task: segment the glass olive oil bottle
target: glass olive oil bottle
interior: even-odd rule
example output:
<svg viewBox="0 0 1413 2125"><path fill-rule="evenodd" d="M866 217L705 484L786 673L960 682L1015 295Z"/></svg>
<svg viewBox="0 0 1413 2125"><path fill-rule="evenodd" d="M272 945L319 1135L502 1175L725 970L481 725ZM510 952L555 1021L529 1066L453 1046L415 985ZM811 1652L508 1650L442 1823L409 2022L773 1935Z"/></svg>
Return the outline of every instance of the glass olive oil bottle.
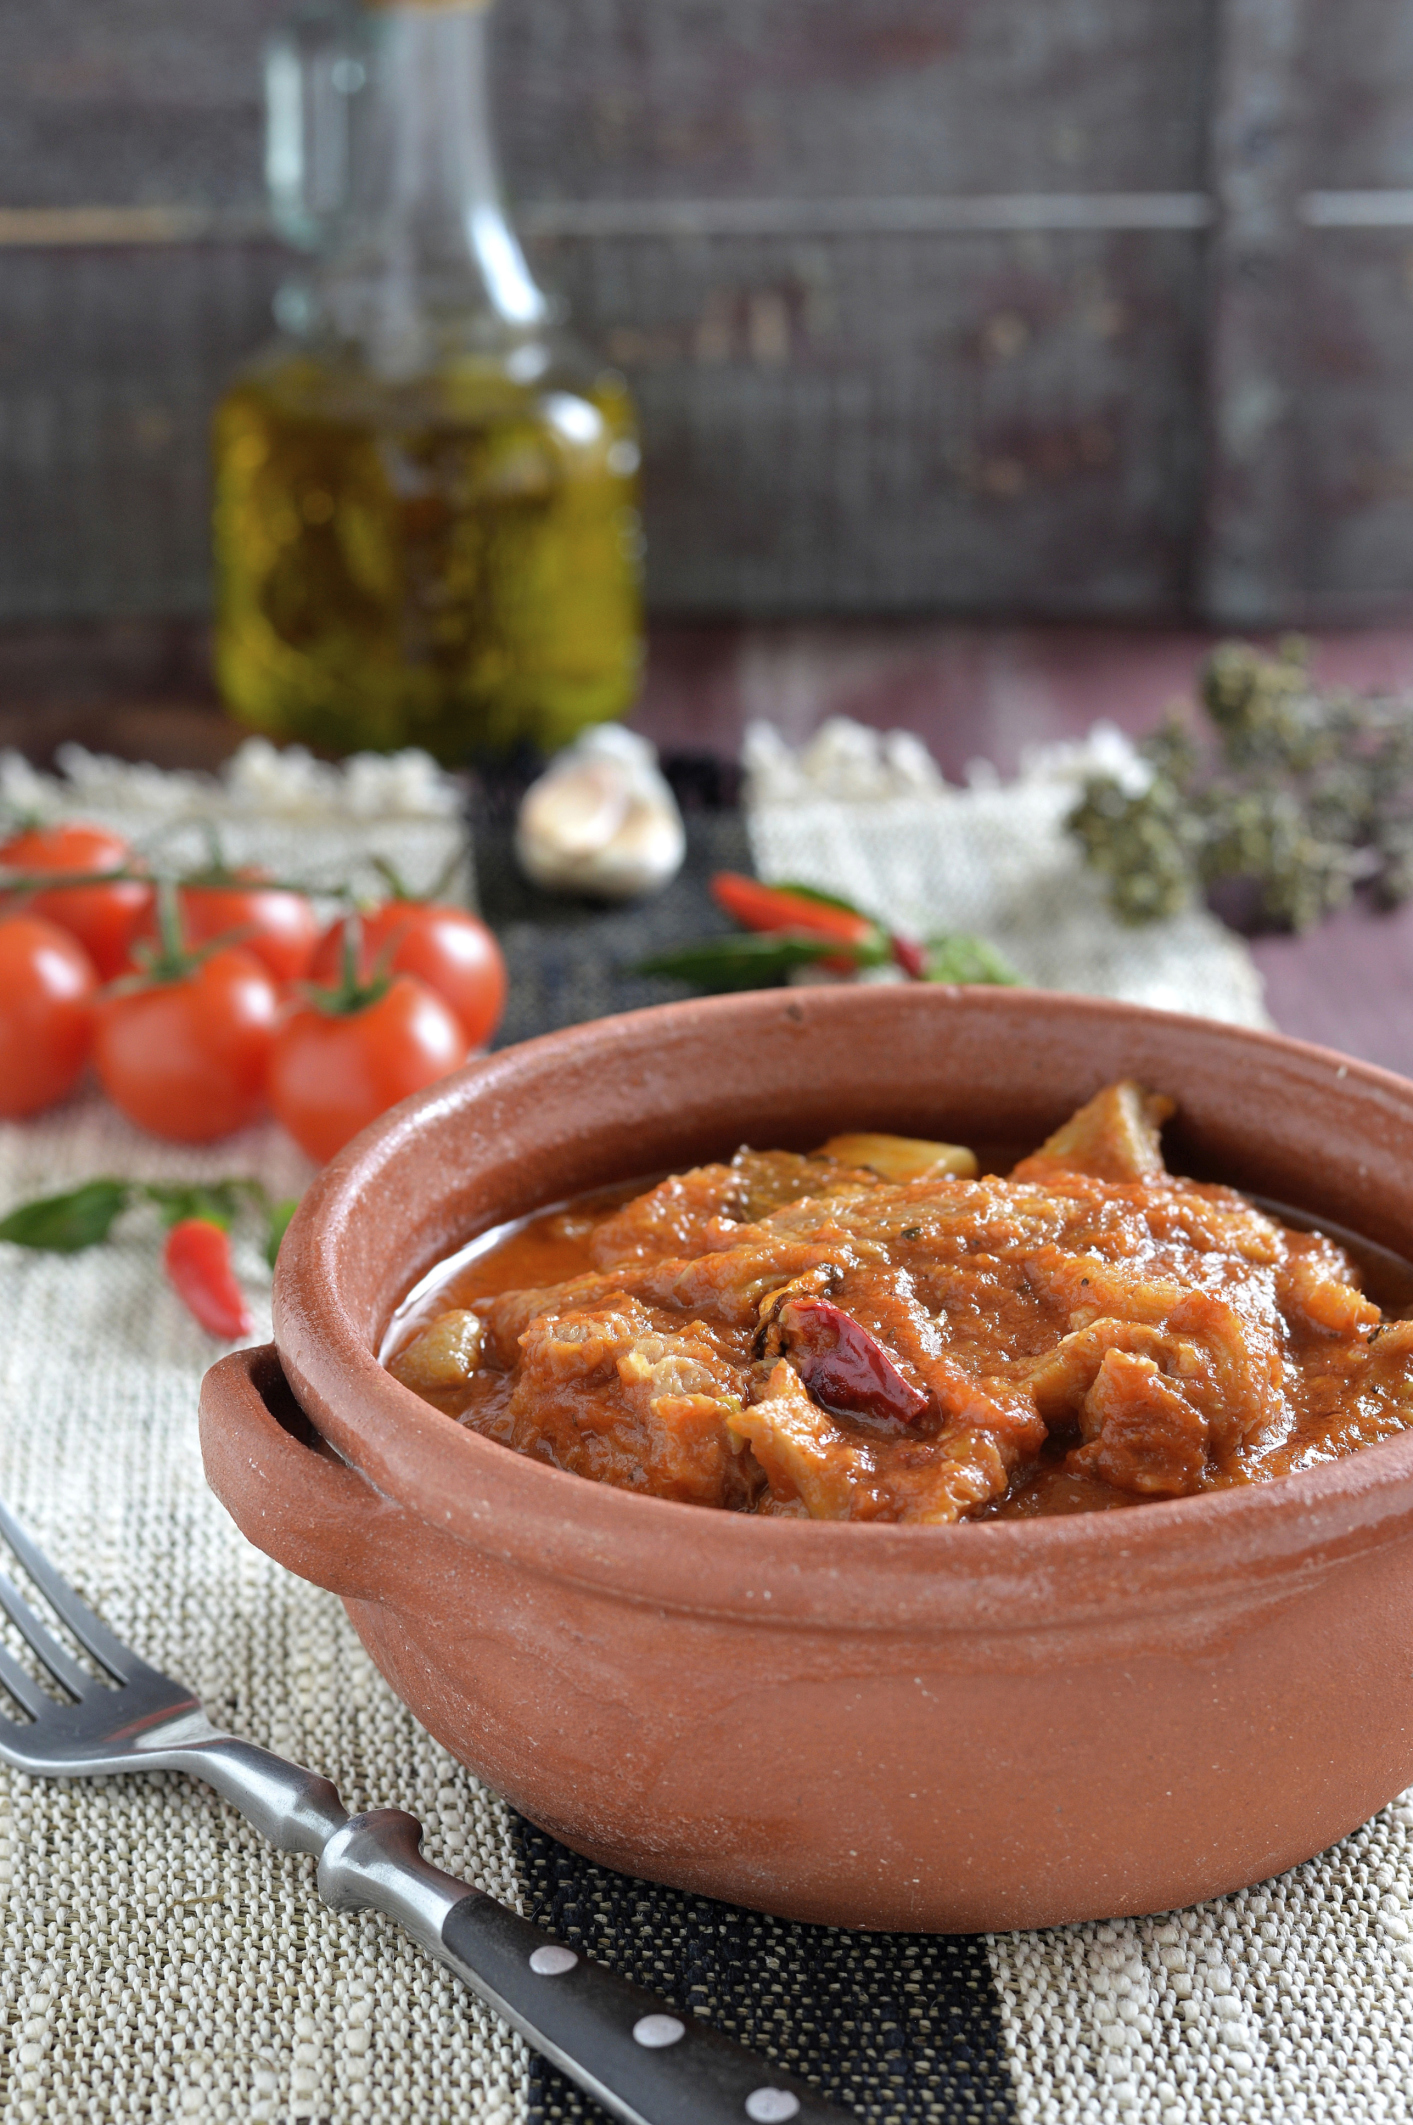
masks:
<svg viewBox="0 0 1413 2125"><path fill-rule="evenodd" d="M280 229L317 255L312 272L277 298L281 338L246 369L218 408L215 425L216 670L230 712L252 728L335 752L423 745L447 762L524 739L551 750L588 723L625 713L637 694L642 655L636 426L624 382L574 349L531 276L502 206L487 113L484 6L461 0L405 0L305 18L274 39L267 58L267 170Z"/></svg>

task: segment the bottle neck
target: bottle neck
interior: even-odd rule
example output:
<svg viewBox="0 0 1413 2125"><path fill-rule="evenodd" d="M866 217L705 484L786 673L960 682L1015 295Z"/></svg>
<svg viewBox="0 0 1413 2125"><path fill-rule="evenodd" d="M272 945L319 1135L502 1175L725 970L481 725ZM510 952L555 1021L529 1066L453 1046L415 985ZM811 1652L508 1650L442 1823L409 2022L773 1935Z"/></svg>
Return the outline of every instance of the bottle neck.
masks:
<svg viewBox="0 0 1413 2125"><path fill-rule="evenodd" d="M534 338L550 320L550 304L534 282L504 210L491 123L487 71L487 8L461 0L403 0L370 8L364 86L350 99L347 192L329 253L318 277L319 307L336 332L381 374L412 376L461 351L499 350Z"/></svg>

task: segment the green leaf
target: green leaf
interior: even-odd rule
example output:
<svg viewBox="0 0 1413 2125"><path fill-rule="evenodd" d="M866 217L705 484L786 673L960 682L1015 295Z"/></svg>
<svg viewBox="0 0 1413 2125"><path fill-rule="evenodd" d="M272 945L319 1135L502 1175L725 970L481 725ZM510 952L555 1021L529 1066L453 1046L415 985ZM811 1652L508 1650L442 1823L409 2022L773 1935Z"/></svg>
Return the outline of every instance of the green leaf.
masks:
<svg viewBox="0 0 1413 2125"><path fill-rule="evenodd" d="M116 1218L129 1202L133 1190L131 1182L110 1178L98 1178L68 1192L31 1201L16 1208L0 1222L0 1240L31 1248L67 1254L75 1253L106 1239Z"/></svg>
<svg viewBox="0 0 1413 2125"><path fill-rule="evenodd" d="M1022 979L998 951L983 939L962 932L928 938L925 947L926 981L953 984L1020 985Z"/></svg>
<svg viewBox="0 0 1413 2125"><path fill-rule="evenodd" d="M822 960L856 956L858 951L833 940L773 932L736 935L705 940L645 959L630 970L637 974L670 976L713 990L744 990L777 982L795 966L814 964Z"/></svg>
<svg viewBox="0 0 1413 2125"><path fill-rule="evenodd" d="M283 1199L271 1207L268 1212L265 1256L270 1268L274 1268L282 1240L295 1211L298 1207L299 1197Z"/></svg>
<svg viewBox="0 0 1413 2125"><path fill-rule="evenodd" d="M207 1183L142 1184L142 1197L158 1206L164 1226L169 1228L187 1219L201 1218L228 1229L240 1211L241 1199L249 1193L249 1186L241 1180L221 1180Z"/></svg>

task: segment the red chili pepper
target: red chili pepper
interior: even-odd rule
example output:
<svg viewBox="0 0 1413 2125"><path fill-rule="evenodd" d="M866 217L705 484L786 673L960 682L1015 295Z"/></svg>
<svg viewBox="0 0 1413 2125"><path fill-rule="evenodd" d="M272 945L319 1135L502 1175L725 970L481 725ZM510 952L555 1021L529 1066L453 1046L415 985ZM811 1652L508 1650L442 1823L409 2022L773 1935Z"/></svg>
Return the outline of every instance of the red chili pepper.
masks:
<svg viewBox="0 0 1413 2125"><path fill-rule="evenodd" d="M826 1299L809 1297L790 1301L781 1311L780 1326L807 1391L828 1410L893 1418L906 1423L914 1422L928 1407L928 1396L907 1381L879 1342L852 1317Z"/></svg>
<svg viewBox="0 0 1413 2125"><path fill-rule="evenodd" d="M718 905L744 927L757 932L789 931L802 932L848 945L876 945L881 937L878 926L863 914L778 887L767 885L740 873L723 872L713 875L710 889Z"/></svg>
<svg viewBox="0 0 1413 2125"><path fill-rule="evenodd" d="M173 1225L167 1235L163 1252L164 1269L173 1287L199 1323L212 1334L228 1342L252 1335L254 1323L231 1264L229 1235L224 1227L210 1218L187 1217Z"/></svg>
<svg viewBox="0 0 1413 2125"><path fill-rule="evenodd" d="M723 872L713 876L710 889L719 906L746 929L768 933L785 931L825 939L852 948L847 956L820 961L825 968L846 973L862 963L877 963L889 955L910 980L926 979L926 959L923 947L908 937L890 933L859 910L807 895L790 887L765 884L743 874Z"/></svg>
<svg viewBox="0 0 1413 2125"><path fill-rule="evenodd" d="M912 980L920 981L926 979L927 965L924 948L914 940L894 933L890 938L889 943L895 964Z"/></svg>

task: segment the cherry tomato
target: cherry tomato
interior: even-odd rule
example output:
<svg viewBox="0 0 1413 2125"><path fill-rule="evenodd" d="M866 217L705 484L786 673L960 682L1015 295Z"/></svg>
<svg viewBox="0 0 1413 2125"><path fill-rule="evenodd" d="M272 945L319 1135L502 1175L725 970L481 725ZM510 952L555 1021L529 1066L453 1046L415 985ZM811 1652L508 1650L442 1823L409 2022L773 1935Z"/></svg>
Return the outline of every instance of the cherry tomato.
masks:
<svg viewBox="0 0 1413 2125"><path fill-rule="evenodd" d="M466 1058L468 1043L460 1022L442 999L412 976L399 974L373 999L346 1010L322 1011L315 1003L296 1010L279 1030L269 1071L267 1096L277 1118L311 1158L323 1163L387 1108L458 1067Z"/></svg>
<svg viewBox="0 0 1413 2125"><path fill-rule="evenodd" d="M90 959L70 933L36 914L19 913L0 921L0 1116L12 1119L31 1114L60 1099L73 1087L87 1060L93 1037L97 981Z"/></svg>
<svg viewBox="0 0 1413 2125"><path fill-rule="evenodd" d="M128 965L128 948L135 928L151 904L151 888L135 880L90 887L70 887L39 892L25 899L27 910L54 922L77 938L88 954L101 981L111 979ZM123 838L98 826L75 822L23 831L0 847L0 863L15 870L74 872L104 871L132 865L134 852Z"/></svg>
<svg viewBox="0 0 1413 2125"><path fill-rule="evenodd" d="M381 969L413 975L442 998L461 1021L470 1048L482 1047L500 1022L508 981L502 953L492 931L469 911L436 903L392 899L362 917L363 948L359 971L365 980ZM337 980L340 971L343 924L340 920L324 931L311 966L311 978L324 983Z"/></svg>
<svg viewBox="0 0 1413 2125"><path fill-rule="evenodd" d="M258 958L278 983L294 982L306 977L319 935L319 922L310 903L301 893L263 883L266 874L250 868L234 874L229 883L184 885L177 892L183 937L189 949L197 950L221 937L230 937ZM150 908L134 934L134 945L155 939L157 929L155 912Z"/></svg>
<svg viewBox="0 0 1413 2125"><path fill-rule="evenodd" d="M109 1097L131 1120L159 1136L182 1142L207 1142L255 1120L264 1106L264 1080L275 1038L280 999L265 967L244 947L228 947L174 978L113 991L100 1000L94 1054L98 1075Z"/></svg>

